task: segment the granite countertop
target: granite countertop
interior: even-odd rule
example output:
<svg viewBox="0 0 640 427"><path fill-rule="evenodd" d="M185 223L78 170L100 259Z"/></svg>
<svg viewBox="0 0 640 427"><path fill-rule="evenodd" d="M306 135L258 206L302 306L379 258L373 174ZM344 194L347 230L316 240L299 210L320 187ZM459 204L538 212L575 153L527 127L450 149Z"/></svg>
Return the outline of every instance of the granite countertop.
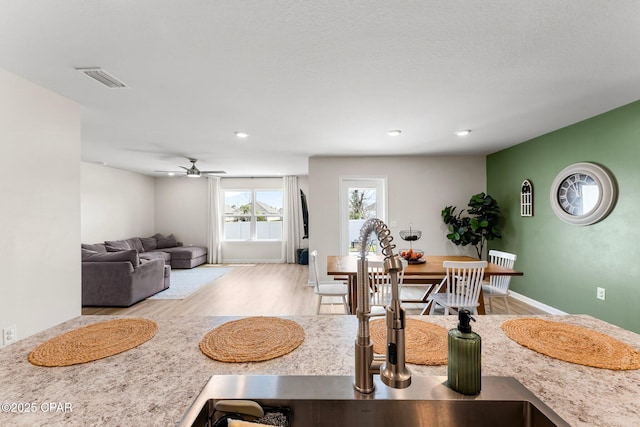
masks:
<svg viewBox="0 0 640 427"><path fill-rule="evenodd" d="M48 339L78 327L123 316L81 316L0 349L0 405L0 425L23 426L54 425L77 426L101 425L112 426L135 426L142 425L175 426L209 378L213 374L320 375L353 375L354 343L357 327L356 316L328 316L295 316L287 318L298 322L305 330L306 338L303 344L290 354L265 362L236 364L217 362L201 353L197 344L208 331L236 317L154 317L160 329L154 338L138 347L118 355L80 365L52 368L33 366L26 358L31 350ZM482 374L486 376L514 376L572 426L627 426L640 424L640 370L616 371L586 367L556 360L529 350L510 340L499 327L503 321L520 316L489 316L479 316L473 328L483 337ZM535 317L581 325L609 335L640 349L640 335L617 327L589 316L550 316ZM448 367L409 365L414 376L446 376ZM449 329L456 326L457 320L455 316L415 316ZM35 407L35 412L6 412L6 403L22 404L22 410Z"/></svg>

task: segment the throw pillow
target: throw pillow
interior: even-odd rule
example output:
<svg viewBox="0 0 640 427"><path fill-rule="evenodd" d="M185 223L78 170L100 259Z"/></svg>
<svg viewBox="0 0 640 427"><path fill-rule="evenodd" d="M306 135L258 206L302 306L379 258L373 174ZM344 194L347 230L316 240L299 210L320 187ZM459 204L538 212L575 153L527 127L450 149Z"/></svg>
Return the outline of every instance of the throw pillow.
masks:
<svg viewBox="0 0 640 427"><path fill-rule="evenodd" d="M154 237L151 237L147 238L139 238L143 247L145 253L156 249L157 247L157 241Z"/></svg>
<svg viewBox="0 0 640 427"><path fill-rule="evenodd" d="M157 243L157 247L158 249L165 248L170 248L178 246L178 243L176 239L173 234L171 234L165 238L160 233L159 237L156 237Z"/></svg>
<svg viewBox="0 0 640 427"><path fill-rule="evenodd" d="M119 241L105 241L105 246L107 250L107 252L116 252L130 250L132 249L126 241L122 240L117 240Z"/></svg>
<svg viewBox="0 0 640 427"><path fill-rule="evenodd" d="M144 249L142 244L139 238L138 237L135 237L127 239L125 241L129 246L130 248L135 250L139 252L144 252Z"/></svg>
<svg viewBox="0 0 640 427"><path fill-rule="evenodd" d="M100 243L98 244L81 244L81 248L93 251L100 253L104 253L106 252L106 248L104 244Z"/></svg>
<svg viewBox="0 0 640 427"><path fill-rule="evenodd" d="M102 253L98 253L90 255L83 259L83 261L88 262L120 262L127 261L131 263L135 269L140 263L138 253L134 250L127 250L125 251L112 252Z"/></svg>

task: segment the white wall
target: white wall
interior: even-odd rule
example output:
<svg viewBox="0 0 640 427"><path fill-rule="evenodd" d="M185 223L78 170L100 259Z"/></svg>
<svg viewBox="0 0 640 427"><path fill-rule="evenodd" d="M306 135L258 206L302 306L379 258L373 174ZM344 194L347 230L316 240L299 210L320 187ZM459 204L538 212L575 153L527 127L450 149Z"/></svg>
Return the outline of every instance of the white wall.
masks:
<svg viewBox="0 0 640 427"><path fill-rule="evenodd" d="M409 229L409 224L423 232L422 238L413 245L424 250L427 255L458 254L473 255L472 249L455 246L446 239L446 229L442 221L441 210L449 204L465 209L471 196L486 190L486 179L485 156L433 157L429 156L393 157L314 157L309 160L309 205L310 227L309 249L318 251L320 272L326 272L326 256L339 254L340 217L339 212L339 191L340 177L386 177L388 187L388 217L386 222L391 231L398 249L409 245L398 236L399 229ZM394 222L398 224L395 228L389 225Z"/></svg>
<svg viewBox="0 0 640 427"><path fill-rule="evenodd" d="M80 236L80 109L77 104L0 69L0 194L1 198L0 221L0 264L3 275L0 285L0 328L17 325L18 338L23 338L80 315L81 305Z"/></svg>
<svg viewBox="0 0 640 427"><path fill-rule="evenodd" d="M155 189L154 178L148 176L89 163L83 162L81 166L81 243L96 243L108 240L116 240L134 237L146 237L155 234L154 213Z"/></svg>
<svg viewBox="0 0 640 427"><path fill-rule="evenodd" d="M168 178L155 178L155 217L156 231L165 235L172 234L186 246L207 246L207 214L208 186L206 178L166 177Z"/></svg>

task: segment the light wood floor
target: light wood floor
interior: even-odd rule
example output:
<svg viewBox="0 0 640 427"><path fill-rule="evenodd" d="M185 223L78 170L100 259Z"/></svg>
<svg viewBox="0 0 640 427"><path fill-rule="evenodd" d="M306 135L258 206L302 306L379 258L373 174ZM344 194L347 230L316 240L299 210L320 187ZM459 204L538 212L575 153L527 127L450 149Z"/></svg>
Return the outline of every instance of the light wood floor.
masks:
<svg viewBox="0 0 640 427"><path fill-rule="evenodd" d="M316 313L317 298L312 287L308 285L308 266L293 264L256 264L231 266L233 270L211 283L204 286L196 292L183 300L160 300L148 299L126 308L104 307L83 307L82 314L90 315L181 316L185 315L208 316L248 316L269 315L278 316L301 315L312 315ZM544 312L512 298L508 298L512 314L543 314ZM321 314L339 314L345 312L338 298L333 305L323 305ZM405 304L407 314L419 314L422 308L420 304ZM505 314L506 310L503 302L499 299L493 303L495 314ZM422 293L418 288L404 288L409 292Z"/></svg>

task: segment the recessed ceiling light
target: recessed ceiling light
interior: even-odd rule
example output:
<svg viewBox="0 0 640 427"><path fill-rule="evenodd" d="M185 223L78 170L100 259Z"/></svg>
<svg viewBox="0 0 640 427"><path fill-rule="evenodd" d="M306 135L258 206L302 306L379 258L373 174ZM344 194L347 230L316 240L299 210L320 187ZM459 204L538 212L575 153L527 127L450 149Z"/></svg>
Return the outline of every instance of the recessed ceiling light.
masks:
<svg viewBox="0 0 640 427"><path fill-rule="evenodd" d="M239 131L236 131L235 134L238 138L246 138L250 135L248 133Z"/></svg>
<svg viewBox="0 0 640 427"><path fill-rule="evenodd" d="M402 131L400 130L391 130L386 133L390 136L396 136L400 135Z"/></svg>
<svg viewBox="0 0 640 427"><path fill-rule="evenodd" d="M471 130L465 129L467 130L459 130L454 133L458 136L466 136L471 133Z"/></svg>

